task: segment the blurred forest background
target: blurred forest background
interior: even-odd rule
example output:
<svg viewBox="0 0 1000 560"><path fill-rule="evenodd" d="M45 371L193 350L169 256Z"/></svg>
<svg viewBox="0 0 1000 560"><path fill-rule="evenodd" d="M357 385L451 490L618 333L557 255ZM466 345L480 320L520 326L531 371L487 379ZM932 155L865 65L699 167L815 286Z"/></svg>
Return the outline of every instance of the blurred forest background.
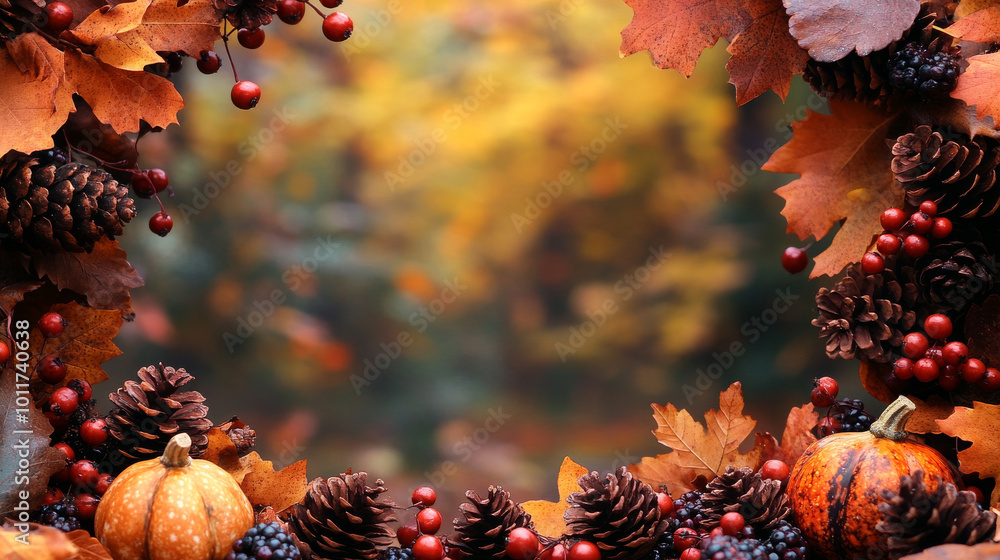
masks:
<svg viewBox="0 0 1000 560"><path fill-rule="evenodd" d="M143 366L160 361L192 371L217 423L237 414L258 431L258 449L279 466L308 458L310 477L329 476L353 468L384 478L397 502L422 483L437 485L447 520L466 491L500 483L518 499L555 498L555 474L564 455L601 472L663 450L654 440L650 403L672 402L699 417L731 382L742 381L759 430L780 431L787 409L807 401L813 377L855 367L826 359L811 320L817 283L790 276L779 265L782 248L799 241L785 234L780 199L771 192L786 178L758 172L766 153L789 139L788 124L818 102L797 82L786 104L770 93L737 110L724 70L725 44L707 54L691 79L653 67L646 55L618 58L619 32L633 15L622 2L510 0L504 2L347 0L341 8L355 20L355 36L340 45L325 41L314 13L297 26L272 23L262 49L247 52L232 42L240 77L260 82L264 93L255 111L238 111L229 103L230 73L201 76L192 63L176 79L188 103L179 126L142 140L143 166L168 169L176 195L164 201L175 220L175 230L163 240L134 225L122 242L147 285L134 293L137 318L116 340L126 353L109 364L109 391ZM863 393L844 374L844 396ZM726 355L738 342L741 356Z"/></svg>

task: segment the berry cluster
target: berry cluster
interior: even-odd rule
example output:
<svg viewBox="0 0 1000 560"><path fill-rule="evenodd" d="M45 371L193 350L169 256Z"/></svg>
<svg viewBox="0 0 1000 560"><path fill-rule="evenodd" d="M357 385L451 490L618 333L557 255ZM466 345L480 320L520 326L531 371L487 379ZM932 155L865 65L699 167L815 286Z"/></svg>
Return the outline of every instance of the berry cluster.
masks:
<svg viewBox="0 0 1000 560"><path fill-rule="evenodd" d="M446 548L442 539L436 535L441 528L443 519L439 511L432 507L436 502L437 496L436 492L433 488L424 486L414 490L411 496L411 501L419 510L414 524L403 526L397 532L397 537L403 548L397 554L411 557L415 560L440 560L445 557ZM393 560L386 558L382 560Z"/></svg>
<svg viewBox="0 0 1000 560"><path fill-rule="evenodd" d="M862 270L868 274L879 274L885 269L884 256L895 255L901 251L912 259L924 256L931 249L927 234L936 239L943 239L949 236L954 228L950 219L943 217L935 217L937 213L937 204L932 201L923 201L917 211L908 216L905 211L898 208L889 208L881 213L880 222L885 231L878 238L876 242L877 252L866 253L861 260Z"/></svg>
<svg viewBox="0 0 1000 560"><path fill-rule="evenodd" d="M505 550L506 556L512 560L575 560L601 560L601 553L599 548L589 541L579 540L569 546L565 539L560 539L543 546L535 532L527 528L522 527L513 529L507 539L507 545Z"/></svg>
<svg viewBox="0 0 1000 560"><path fill-rule="evenodd" d="M861 432L869 429L874 419L865 409L864 401L857 399L844 399L837 402L837 395L839 391L839 384L832 377L822 377L814 381L814 387L811 394L811 401L816 408L829 408L825 417L821 418L813 432L819 439L835 433L848 432Z"/></svg>
<svg viewBox="0 0 1000 560"><path fill-rule="evenodd" d="M242 538L236 540L232 546L232 551L226 556L224 560L297 560L301 558L300 551L287 533L283 531L278 521L269 523L260 523L248 530Z"/></svg>
<svg viewBox="0 0 1000 560"><path fill-rule="evenodd" d="M895 90L916 92L926 99L936 99L945 98L955 88L960 71L958 55L929 50L918 42L909 42L900 50L895 53L889 62L890 72L890 83Z"/></svg>
<svg viewBox="0 0 1000 560"><path fill-rule="evenodd" d="M984 391L991 392L1000 389L1000 370L994 367L988 367L982 360L969 356L969 347L961 341L947 341L953 330L952 320L943 314L933 314L926 318L924 324L924 332L911 332L904 337L903 350L904 357L897 359L893 365L893 375L900 380L914 379L923 383L931 383L936 381L941 388L948 391L958 388L961 383L976 384Z"/></svg>

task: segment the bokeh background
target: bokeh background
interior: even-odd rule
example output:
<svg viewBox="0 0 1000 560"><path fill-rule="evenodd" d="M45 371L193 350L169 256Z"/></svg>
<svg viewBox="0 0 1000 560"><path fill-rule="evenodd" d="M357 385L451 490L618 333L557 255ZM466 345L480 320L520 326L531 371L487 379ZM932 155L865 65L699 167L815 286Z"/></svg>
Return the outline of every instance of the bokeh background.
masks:
<svg viewBox="0 0 1000 560"><path fill-rule="evenodd" d="M168 169L176 195L164 202L176 221L173 233L162 239L135 225L123 242L147 286L134 292L137 317L116 340L126 353L108 364L115 386L157 360L192 371L217 423L236 415L258 430L258 450L278 466L307 458L310 477L334 475L351 467L384 478L398 502L423 483L437 486L445 519L455 516L464 491L499 482L519 500L555 497L555 476L564 455L600 472L664 450L654 439L650 403L672 402L700 417L729 383L741 381L760 430L780 431L788 409L807 401L813 377L840 371L844 395L862 396L847 364L828 361L812 326L813 293L823 283L789 275L779 266L782 249L799 241L786 235L781 200L771 191L788 178L759 172L767 140L787 141L789 122L804 116L810 93L797 81L785 105L771 93L737 110L725 72L725 44L706 52L692 78L655 68L645 54L619 59L619 33L633 13L619 1L347 0L341 8L355 20L355 35L344 44L327 43L312 12L296 27L274 21L259 51L232 50L241 78L260 82L264 96L255 111L238 111L229 103L230 73L202 76L191 63L176 77L187 102L179 127L142 139L143 166ZM148 217L156 206L146 202L139 210ZM739 357L728 354L735 342L744 349Z"/></svg>

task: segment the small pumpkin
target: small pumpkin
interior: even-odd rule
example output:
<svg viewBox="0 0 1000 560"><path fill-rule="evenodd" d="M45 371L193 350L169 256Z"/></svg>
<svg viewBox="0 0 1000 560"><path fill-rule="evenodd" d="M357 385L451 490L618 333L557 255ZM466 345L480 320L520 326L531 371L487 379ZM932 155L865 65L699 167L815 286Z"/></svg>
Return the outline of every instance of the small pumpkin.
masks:
<svg viewBox="0 0 1000 560"><path fill-rule="evenodd" d="M131 465L116 478L100 502L95 517L95 535L116 560L222 560L231 550L232 543L243 535L253 524L254 516L251 504L232 476L212 462L188 457L192 439L185 433L179 433L170 440L161 458L144 461Z"/></svg>
<svg viewBox="0 0 1000 560"><path fill-rule="evenodd" d="M797 524L802 530L812 550L826 558L867 558L879 542L879 534L875 528L880 518L878 507L883 490L899 491L901 475L911 475L921 469L925 471L928 490L933 492L941 481L958 485L957 474L950 462L932 447L908 439L905 424L916 408L912 401L901 395L888 406L867 432L842 432L825 437L811 445L793 467L788 482L788 496Z"/></svg>

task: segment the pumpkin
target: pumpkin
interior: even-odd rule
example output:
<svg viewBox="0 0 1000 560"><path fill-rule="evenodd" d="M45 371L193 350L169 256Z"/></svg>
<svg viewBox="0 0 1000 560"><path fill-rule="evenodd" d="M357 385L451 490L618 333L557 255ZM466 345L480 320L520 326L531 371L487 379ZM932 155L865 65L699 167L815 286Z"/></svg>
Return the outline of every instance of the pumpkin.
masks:
<svg viewBox="0 0 1000 560"><path fill-rule="evenodd" d="M212 462L188 457L192 439L182 432L170 440L161 458L144 461L131 465L116 478L101 500L95 515L95 535L116 560L222 560L232 549L232 543L243 535L253 524L254 516L251 504L232 476Z"/></svg>
<svg viewBox="0 0 1000 560"><path fill-rule="evenodd" d="M900 476L913 474L918 470L923 470L929 491L933 492L942 481L958 485L955 468L938 451L924 444L910 440L904 430L905 424L916 407L909 399L900 395L872 425L869 432L846 432L830 435L812 444L792 468L788 483L788 496L796 521L813 551L827 558L868 558L879 545L880 535L875 528L881 517L878 508L883 490L900 491Z"/></svg>

